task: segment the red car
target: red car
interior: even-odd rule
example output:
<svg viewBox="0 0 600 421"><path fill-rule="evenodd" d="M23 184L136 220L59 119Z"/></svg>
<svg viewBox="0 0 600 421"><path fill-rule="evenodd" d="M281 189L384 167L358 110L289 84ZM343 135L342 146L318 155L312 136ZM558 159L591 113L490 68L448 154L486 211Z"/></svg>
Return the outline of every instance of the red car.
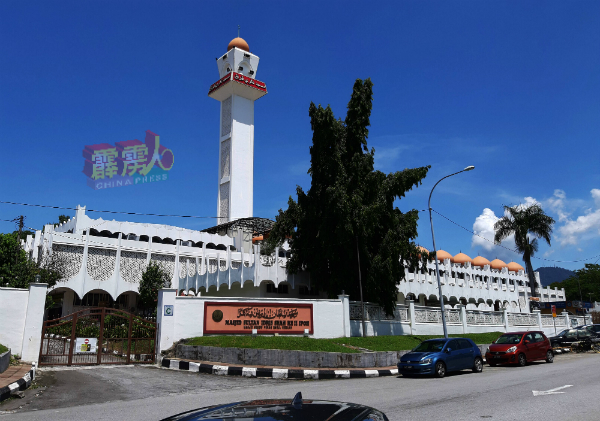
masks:
<svg viewBox="0 0 600 421"><path fill-rule="evenodd" d="M490 345L485 354L487 363L491 366L499 364L517 364L524 367L528 362L539 360L544 360L549 363L553 362L554 355L550 341L541 331L528 331L526 332L512 332L506 333L499 337L494 343Z"/></svg>

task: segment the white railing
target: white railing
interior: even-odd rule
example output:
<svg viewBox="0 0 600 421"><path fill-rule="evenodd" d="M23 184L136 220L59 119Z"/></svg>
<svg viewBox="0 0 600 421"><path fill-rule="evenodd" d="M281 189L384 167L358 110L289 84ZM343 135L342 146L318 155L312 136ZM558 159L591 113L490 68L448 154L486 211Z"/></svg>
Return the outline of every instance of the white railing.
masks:
<svg viewBox="0 0 600 421"><path fill-rule="evenodd" d="M409 322L409 312L407 307L402 305L397 305L394 311L393 315L386 315L382 307L371 303L365 303L365 321L394 321ZM362 320L361 315L361 306L360 302L350 302L350 320Z"/></svg>
<svg viewBox="0 0 600 421"><path fill-rule="evenodd" d="M558 327L566 327L567 325L566 317L564 316L557 316L555 319L555 325Z"/></svg>
<svg viewBox="0 0 600 421"><path fill-rule="evenodd" d="M442 322L441 310L437 309L419 308L415 307L415 323L432 323L441 324ZM460 311L447 309L445 311L445 315L446 323L451 324L461 324Z"/></svg>
<svg viewBox="0 0 600 421"><path fill-rule="evenodd" d="M538 326L538 322L537 315L532 314L508 313L508 324L511 326Z"/></svg>
<svg viewBox="0 0 600 421"><path fill-rule="evenodd" d="M503 312L479 312L471 310L467 310L467 324L472 325L504 325L503 316Z"/></svg>
<svg viewBox="0 0 600 421"><path fill-rule="evenodd" d="M554 326L554 317L550 315L551 316L546 315L542 315L541 317L542 321L542 326Z"/></svg>

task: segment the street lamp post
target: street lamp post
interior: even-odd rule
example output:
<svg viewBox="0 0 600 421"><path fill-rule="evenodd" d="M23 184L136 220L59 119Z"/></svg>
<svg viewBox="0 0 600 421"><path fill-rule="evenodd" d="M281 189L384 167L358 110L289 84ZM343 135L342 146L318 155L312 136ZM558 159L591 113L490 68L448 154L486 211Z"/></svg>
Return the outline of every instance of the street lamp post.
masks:
<svg viewBox="0 0 600 421"><path fill-rule="evenodd" d="M446 338L448 338L447 328L446 324L444 303L439 272L439 265L437 257L437 250L435 240L432 217L431 198L433 192L436 186L443 180L447 178L466 171L470 171L474 169L474 166L469 166L464 169L455 173L446 176L441 179L435 184L430 193L428 203L433 244L433 250L436 268L436 273L440 303L441 313L443 326L444 336Z"/></svg>

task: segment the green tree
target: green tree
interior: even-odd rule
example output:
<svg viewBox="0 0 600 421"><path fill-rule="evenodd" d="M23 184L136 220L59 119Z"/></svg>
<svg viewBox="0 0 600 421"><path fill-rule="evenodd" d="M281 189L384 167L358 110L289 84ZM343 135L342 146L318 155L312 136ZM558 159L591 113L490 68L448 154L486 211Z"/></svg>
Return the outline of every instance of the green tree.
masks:
<svg viewBox="0 0 600 421"><path fill-rule="evenodd" d="M146 309L152 309L156 310L159 289L164 288L169 288L171 285L170 278L166 272L156 263L151 261L147 268L143 273L139 288L140 299L139 300L139 307Z"/></svg>
<svg viewBox="0 0 600 421"><path fill-rule="evenodd" d="M28 288L29 283L36 282L36 275L40 276L39 281L47 284L51 287L64 278L67 266L69 262L57 255L45 255L40 258L38 262L28 259L27 255L18 242L16 233L10 234L0 234L0 278L2 278L1 285L16 288Z"/></svg>
<svg viewBox="0 0 600 421"><path fill-rule="evenodd" d="M553 288L564 288L566 297L569 300L576 300L591 301L600 301L600 265L596 264L585 264L584 268L575 271L575 276L572 276L560 282L555 282L549 285Z"/></svg>
<svg viewBox="0 0 600 421"><path fill-rule="evenodd" d="M370 79L363 81L359 79L355 82L345 121L336 119L330 107L324 108L311 103L309 109L314 141L310 149L311 163L308 173L311 177L311 188L306 192L297 185L297 202L290 196L287 211L280 210L273 228L265 244L265 252L270 253L287 239L291 249L291 257L286 264L290 273L309 271L312 285L334 297L344 289L354 299L360 299L358 272L359 257L365 301L378 302L389 315L394 309L398 291L397 285L404 277L404 261L415 267L420 257L413 240L417 235L418 211L414 209L404 213L394 206L394 201L405 196L406 192L419 185L428 172L429 166L386 174L374 170L374 150L366 148L372 105L372 83Z"/></svg>
<svg viewBox="0 0 600 421"><path fill-rule="evenodd" d="M537 297L537 286L533 269L531 259L538 250L538 238L545 240L550 246L553 227L555 222L553 218L545 214L542 208L537 203L532 205L504 206L505 215L496 222L494 226L495 232L494 242L499 245L501 241L514 234L517 251L523 255L523 260L526 264L526 268L533 297Z"/></svg>

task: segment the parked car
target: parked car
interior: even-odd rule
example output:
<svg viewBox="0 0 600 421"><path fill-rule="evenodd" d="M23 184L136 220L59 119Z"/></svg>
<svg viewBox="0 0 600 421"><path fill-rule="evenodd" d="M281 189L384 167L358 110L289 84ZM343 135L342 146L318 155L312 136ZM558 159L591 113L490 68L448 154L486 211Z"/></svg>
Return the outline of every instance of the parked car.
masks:
<svg viewBox="0 0 600 421"><path fill-rule="evenodd" d="M550 336L550 340L552 347L568 347L577 342L589 340L598 338L599 336L595 331L588 326L583 326L578 328L564 330L555 336L551 337Z"/></svg>
<svg viewBox="0 0 600 421"><path fill-rule="evenodd" d="M578 327L578 329L586 329L598 335L600 335L600 324L589 324L591 325L586 325Z"/></svg>
<svg viewBox="0 0 600 421"><path fill-rule="evenodd" d="M400 374L405 375L411 375L415 374L424 375L433 375L440 378L445 376L447 372L471 369L475 372L481 372L483 367L483 361L480 349L475 344L472 340L465 338L450 338L446 339L434 339L423 341L409 353L403 355L397 365Z"/></svg>
<svg viewBox="0 0 600 421"><path fill-rule="evenodd" d="M164 419L161 421L200 421L204 420L221 421L236 419L242 419L246 421L258 420L263 421L311 420L315 421L326 420L337 421L389 421L385 414L373 408L357 404L342 402L303 399L299 391L293 399L268 399L237 402L200 408L182 413Z"/></svg>
<svg viewBox="0 0 600 421"><path fill-rule="evenodd" d="M540 331L528 331L526 332L511 332L503 334L492 344L488 348L486 352L486 361L491 367L500 364L517 364L524 367L528 362L539 360L544 360L549 363L553 362L554 355L550 340Z"/></svg>

